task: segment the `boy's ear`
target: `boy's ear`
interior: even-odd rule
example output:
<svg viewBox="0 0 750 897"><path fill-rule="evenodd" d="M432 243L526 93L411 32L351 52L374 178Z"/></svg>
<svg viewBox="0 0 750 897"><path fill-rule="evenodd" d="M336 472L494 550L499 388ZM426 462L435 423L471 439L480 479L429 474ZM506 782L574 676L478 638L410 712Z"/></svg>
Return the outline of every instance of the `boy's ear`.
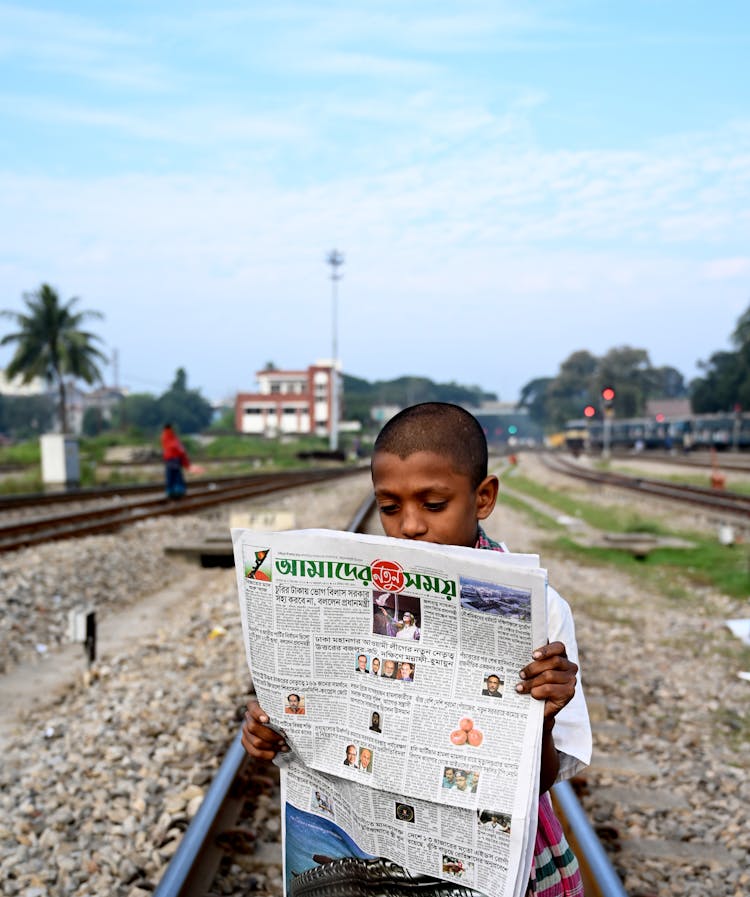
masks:
<svg viewBox="0 0 750 897"><path fill-rule="evenodd" d="M492 512L495 506L499 490L499 481L496 475L490 474L478 486L475 493L476 497L476 511L477 519L482 520L487 518Z"/></svg>

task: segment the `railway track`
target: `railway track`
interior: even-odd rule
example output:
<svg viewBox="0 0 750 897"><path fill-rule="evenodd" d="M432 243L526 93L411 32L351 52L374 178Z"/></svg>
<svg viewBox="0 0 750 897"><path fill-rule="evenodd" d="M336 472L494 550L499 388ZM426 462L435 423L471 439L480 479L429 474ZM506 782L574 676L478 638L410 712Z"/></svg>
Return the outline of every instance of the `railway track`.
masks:
<svg viewBox="0 0 750 897"><path fill-rule="evenodd" d="M719 513L747 519L750 518L750 496L738 493L669 482L645 477L635 477L607 471L597 471L561 457L545 453L541 458L546 466L560 473L600 485L606 485L637 492L642 495L662 498L702 507Z"/></svg>
<svg viewBox="0 0 750 897"><path fill-rule="evenodd" d="M16 511L24 515L35 509L68 506L72 504L88 504L96 502L102 503L120 501L123 497L164 494L164 482L160 480L151 482L90 487L69 488L62 491L52 491L25 493L17 493L0 496L0 516ZM189 485L190 491L199 490L213 483L245 482L251 479L258 482L271 480L278 474L272 473L263 473L222 477L217 479L211 477L191 478Z"/></svg>
<svg viewBox="0 0 750 897"><path fill-rule="evenodd" d="M0 521L3 509L11 510L22 518L0 524L0 552L12 551L46 542L114 531L122 527L152 517L192 513L217 505L245 499L284 489L327 480L358 472L358 467L345 470L320 469L192 482L189 494L179 500L169 500L164 496L162 484L133 487L126 492L117 489L93 490L82 494L79 490L64 496L50 496L46 506L82 500L96 506L36 517L38 496L15 497L6 504L0 503Z"/></svg>
<svg viewBox="0 0 750 897"><path fill-rule="evenodd" d="M248 867L282 863L279 843L257 843L253 829L245 823L256 815L258 799L273 801L280 811L277 768L269 764L262 763L247 755L241 743L241 731L238 730L196 815L186 830L180 843L155 892L155 897L206 897L217 894L240 894L231 885L231 868L236 865ZM552 796L558 816L579 860L587 897L626 897L623 887L594 828L582 808L570 783L562 782L552 788ZM316 894L340 893L342 897L387 897L374 879L369 888L353 890L350 884L342 890L315 890ZM362 532L375 507L373 496L367 496L347 528L351 532ZM417 892L437 896L437 891L413 885L397 891L387 890L388 897L396 897ZM445 897L469 897L472 892L464 887L447 887L439 893Z"/></svg>
<svg viewBox="0 0 750 897"><path fill-rule="evenodd" d="M707 471L717 467L723 470L750 473L750 457L747 453L719 452L713 454L708 452L692 452L688 454L677 454L665 451L653 450L645 450L639 453L631 451L614 451L610 454L612 459L618 461L653 461L661 464L688 467Z"/></svg>

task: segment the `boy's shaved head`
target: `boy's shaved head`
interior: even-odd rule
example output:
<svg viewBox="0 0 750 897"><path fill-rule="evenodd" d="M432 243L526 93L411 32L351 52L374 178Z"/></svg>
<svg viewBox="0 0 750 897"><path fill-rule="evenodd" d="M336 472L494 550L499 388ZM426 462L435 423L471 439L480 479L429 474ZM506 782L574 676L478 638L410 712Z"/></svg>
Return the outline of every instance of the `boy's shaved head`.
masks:
<svg viewBox="0 0 750 897"><path fill-rule="evenodd" d="M468 476L475 490L486 477L488 462L487 444L484 432L475 417L459 406L449 403L429 402L408 407L397 414L384 425L374 444L374 453L387 452L404 459L417 452L423 451L435 453L449 459L456 472Z"/></svg>

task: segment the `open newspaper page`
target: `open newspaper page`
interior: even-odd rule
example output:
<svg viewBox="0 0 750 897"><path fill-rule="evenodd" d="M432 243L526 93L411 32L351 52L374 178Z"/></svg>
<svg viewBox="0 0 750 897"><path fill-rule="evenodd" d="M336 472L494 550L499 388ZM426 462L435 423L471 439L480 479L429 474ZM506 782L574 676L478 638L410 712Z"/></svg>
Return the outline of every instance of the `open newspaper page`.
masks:
<svg viewBox="0 0 750 897"><path fill-rule="evenodd" d="M529 662L532 649L546 640L546 574L533 556L497 553L320 530L266 533L234 528L233 537L243 631L250 670L257 696L273 726L283 732L292 750L281 759L286 897L356 892L357 882L366 882L371 897L419 891L431 895L462 895L472 888L491 897L524 895L532 858L537 815L542 703L515 692L518 671Z"/></svg>

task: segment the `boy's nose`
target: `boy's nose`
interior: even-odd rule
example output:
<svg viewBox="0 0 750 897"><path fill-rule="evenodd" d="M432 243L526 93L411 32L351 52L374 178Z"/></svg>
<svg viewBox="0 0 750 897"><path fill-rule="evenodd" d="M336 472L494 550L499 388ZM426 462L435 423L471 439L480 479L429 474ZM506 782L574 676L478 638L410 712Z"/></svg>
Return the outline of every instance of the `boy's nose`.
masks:
<svg viewBox="0 0 750 897"><path fill-rule="evenodd" d="M412 539L419 538L427 533L427 526L423 516L417 509L407 509L405 508L402 515L401 524L401 530L403 538Z"/></svg>

